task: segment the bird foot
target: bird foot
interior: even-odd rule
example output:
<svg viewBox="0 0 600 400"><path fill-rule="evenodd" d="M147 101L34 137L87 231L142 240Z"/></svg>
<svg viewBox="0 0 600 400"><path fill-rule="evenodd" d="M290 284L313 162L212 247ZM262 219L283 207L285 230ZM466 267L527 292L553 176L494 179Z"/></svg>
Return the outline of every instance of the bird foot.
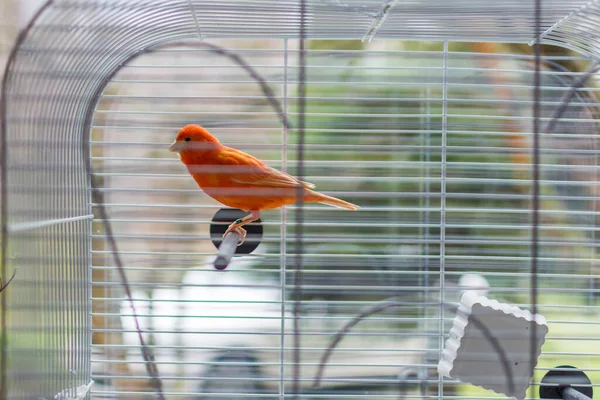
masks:
<svg viewBox="0 0 600 400"><path fill-rule="evenodd" d="M237 234L240 238L240 240L237 245L238 246L242 245L244 243L247 232L242 227L236 226L235 227L235 223L231 225L230 225L226 231L223 236L223 240L230 232L233 232Z"/></svg>

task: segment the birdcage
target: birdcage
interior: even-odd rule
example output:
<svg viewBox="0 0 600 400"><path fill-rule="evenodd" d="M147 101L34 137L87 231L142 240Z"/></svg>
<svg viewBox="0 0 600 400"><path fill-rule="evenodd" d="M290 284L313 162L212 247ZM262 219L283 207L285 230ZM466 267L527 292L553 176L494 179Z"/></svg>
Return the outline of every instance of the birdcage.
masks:
<svg viewBox="0 0 600 400"><path fill-rule="evenodd" d="M15 41L3 76L0 108L2 209L0 399L169 399L300 398L307 399L488 398L490 394L463 374L446 377L438 371L443 350L452 342L463 293L476 293L500 304L512 304L546 318L548 333L538 356L535 331L520 357L527 361L518 376L491 376L486 366L481 373L494 384L532 376L528 397L537 397L542 376L568 364L586 372L583 393L600 383L600 335L598 327L598 112L596 63L600 53L597 31L598 2L577 0L502 1L292 0L46 0ZM319 191L360 205L359 211L336 210L323 205L302 202L266 212L249 228L248 245L218 270L214 264L217 253L228 260L237 246L226 246L217 231L225 226L215 215L224 207L199 189L177 157L167 148L186 124L202 124L223 143L263 159L267 165L317 185ZM492 345L469 360L518 369L518 362Z"/></svg>

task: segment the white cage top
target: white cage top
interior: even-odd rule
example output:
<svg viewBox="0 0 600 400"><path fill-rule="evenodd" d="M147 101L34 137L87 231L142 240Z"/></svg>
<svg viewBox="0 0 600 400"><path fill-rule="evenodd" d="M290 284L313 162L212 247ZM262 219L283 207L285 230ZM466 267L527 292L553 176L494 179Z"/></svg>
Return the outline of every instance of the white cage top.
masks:
<svg viewBox="0 0 600 400"><path fill-rule="evenodd" d="M534 0L493 2L477 0L437 1L414 0L410 1L390 0L306 0L306 38L321 39L352 39L369 40L375 38L388 39L474 41L493 41L527 43L534 40ZM95 19L95 15L105 15L104 28L137 25L142 31L150 28L156 32L207 38L238 37L280 37L297 38L299 34L300 16L300 2L296 0L223 0L216 2L193 0L111 1L87 1L58 0L51 6L59 12L68 10L74 17L73 10L79 10L80 15L76 20ZM543 32L553 27L560 31L562 27L555 25L571 14L578 16L594 14L599 1L577 0L543 0L541 18ZM566 31L571 38L558 34L566 42L577 42L578 36L592 38L596 24L587 25L582 20L574 23L581 28Z"/></svg>

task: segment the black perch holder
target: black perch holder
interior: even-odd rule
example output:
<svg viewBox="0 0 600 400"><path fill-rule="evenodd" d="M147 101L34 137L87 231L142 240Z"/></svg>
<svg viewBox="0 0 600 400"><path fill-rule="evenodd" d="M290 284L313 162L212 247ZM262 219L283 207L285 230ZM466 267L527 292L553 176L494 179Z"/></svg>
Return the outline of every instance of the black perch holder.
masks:
<svg viewBox="0 0 600 400"><path fill-rule="evenodd" d="M244 217L250 213L238 209L228 208L222 208L216 213L211 222L210 229L210 236L212 242L218 250L214 265L217 270L224 270L229 264L234 255L242 255L249 254L257 248L261 241L263 234L263 228L260 218L256 221L244 226L247 233L244 243L238 246L240 237L236 232L231 232L223 239L223 235L229 226L236 220Z"/></svg>
<svg viewBox="0 0 600 400"><path fill-rule="evenodd" d="M539 390L539 398L544 399L586 400L591 400L593 396L593 390L591 382L584 372L572 366L562 365L550 370L544 377L541 382Z"/></svg>

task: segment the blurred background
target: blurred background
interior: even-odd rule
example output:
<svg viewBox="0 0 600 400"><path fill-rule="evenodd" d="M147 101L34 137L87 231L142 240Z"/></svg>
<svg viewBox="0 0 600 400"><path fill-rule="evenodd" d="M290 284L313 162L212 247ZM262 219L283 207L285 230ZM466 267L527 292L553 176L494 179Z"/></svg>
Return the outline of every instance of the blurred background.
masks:
<svg viewBox="0 0 600 400"><path fill-rule="evenodd" d="M532 165L531 154L533 58L529 46L494 43L469 43L378 40L368 43L350 40L308 40L305 180L316 184L318 190L362 206L356 213L315 205L304 206L301 324L302 389L307 399L439 397L486 398L502 396L440 377L435 370L454 315L439 304L458 301L466 273L489 286L488 297L530 308L530 285ZM298 133L284 128L255 81L232 60L186 41L146 53L123 67L107 85L95 109L90 147L93 165L132 289L146 338L151 345L169 398L219 399L276 397L291 390L293 351L292 307L296 262L295 206L263 213L264 239L253 254L235 259L225 272L216 272L211 265L216 251L209 238L210 221L221 206L199 190L175 155L166 151L180 127L199 122L223 143L241 149L290 174L297 173ZM538 312L549 320L549 332L536 373L536 383L551 366L570 364L586 370L594 383L600 383L600 330L598 326L598 162L596 77L575 96L555 130L541 139L541 210ZM94 218L92 236L92 399L153 397L134 326L101 219ZM238 54L264 77L295 127L298 123L298 42L292 39L230 39L208 40ZM565 92L593 62L568 50L544 46L542 85L542 126L550 121ZM0 60L3 64L16 34L41 2L0 0ZM342 341L328 363L320 387L311 387L321 356L335 333L354 316L377 302L392 298L403 304L360 322Z"/></svg>

